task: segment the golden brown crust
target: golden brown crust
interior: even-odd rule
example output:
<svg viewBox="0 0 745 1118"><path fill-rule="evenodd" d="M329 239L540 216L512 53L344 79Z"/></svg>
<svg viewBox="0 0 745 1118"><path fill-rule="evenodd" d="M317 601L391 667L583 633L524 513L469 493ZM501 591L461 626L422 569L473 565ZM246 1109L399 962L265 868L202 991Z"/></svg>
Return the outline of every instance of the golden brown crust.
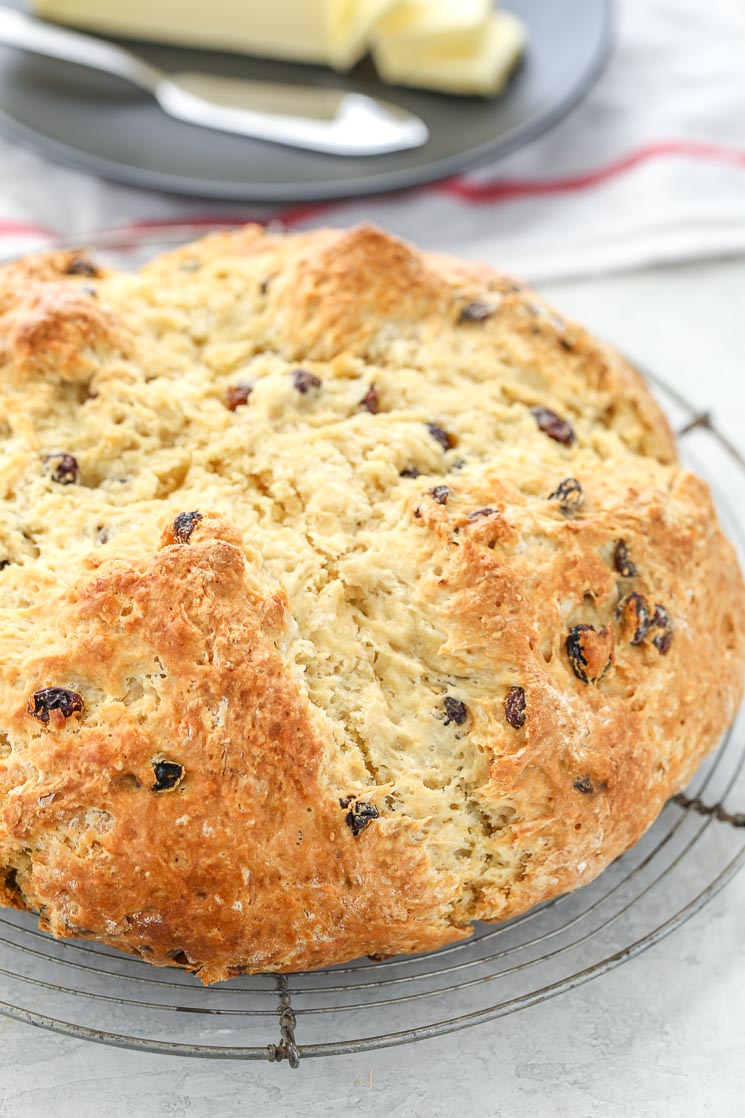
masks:
<svg viewBox="0 0 745 1118"><path fill-rule="evenodd" d="M627 363L523 288L483 267L424 255L368 226L281 238L250 227L168 253L135 277L105 273L67 253L28 259L0 274L4 343L0 366L0 849L3 901L32 909L55 935L87 935L159 963L186 966L212 982L237 971L315 967L365 954L427 950L465 935L472 919L501 920L590 879L638 838L731 721L741 694L745 625L741 574L703 483L678 466L671 434L648 390ZM74 458L61 473L50 466L64 452Z"/></svg>
<svg viewBox="0 0 745 1118"><path fill-rule="evenodd" d="M438 946L461 935L442 916L458 882L435 878L424 852L409 840L410 825L403 819L382 821L361 843L352 834L339 801L317 779L322 742L277 650L289 605L280 592L264 597L251 583L239 536L219 519L207 516L197 523L188 544L167 543L141 567L114 560L98 564L69 592L47 601L42 612L66 635L64 650L26 661L16 687L18 702L6 719L18 751L34 758L35 778L8 766L3 826L13 862L34 842L32 864L13 882L55 935L90 935L163 964L176 960L196 966L206 982L223 978L228 968L256 970L321 965L377 949L389 954ZM46 727L28 716L27 700L38 684L73 679L85 697L85 711ZM179 764L184 773L176 787L154 792L158 760Z"/></svg>

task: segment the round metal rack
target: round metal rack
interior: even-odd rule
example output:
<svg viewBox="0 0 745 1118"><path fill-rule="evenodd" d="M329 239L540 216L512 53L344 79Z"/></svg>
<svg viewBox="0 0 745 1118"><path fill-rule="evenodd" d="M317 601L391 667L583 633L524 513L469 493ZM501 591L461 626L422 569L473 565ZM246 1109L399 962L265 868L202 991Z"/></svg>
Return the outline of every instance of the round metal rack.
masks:
<svg viewBox="0 0 745 1118"><path fill-rule="evenodd" d="M248 976L205 989L185 972L156 969L146 963L85 941L56 941L38 930L32 915L0 909L0 1011L16 1019L81 1038L155 1053L225 1059L286 1061L293 1067L302 1059L374 1049L428 1038L499 1018L572 989L626 962L676 929L712 898L745 862L745 789L745 710L714 753L702 766L686 794L674 798L642 840L591 884L570 895L557 898L503 925L478 925L471 939L425 955L376 962L366 959L318 972ZM745 508L745 461L716 428L708 415L700 414L668 386L651 377L680 439L683 460L711 482L725 528L745 556L745 530L734 510ZM139 243L129 258L145 251Z"/></svg>

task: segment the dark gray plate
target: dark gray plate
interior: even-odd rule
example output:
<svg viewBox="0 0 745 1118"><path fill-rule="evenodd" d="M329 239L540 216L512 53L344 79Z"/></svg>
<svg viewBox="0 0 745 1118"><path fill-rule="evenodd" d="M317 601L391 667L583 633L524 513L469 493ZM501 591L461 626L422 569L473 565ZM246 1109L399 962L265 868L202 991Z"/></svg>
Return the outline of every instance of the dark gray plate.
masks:
<svg viewBox="0 0 745 1118"><path fill-rule="evenodd" d="M506 6L525 21L529 34L527 55L505 93L495 100L454 97L382 85L369 58L348 75L337 75L321 67L276 62L220 53L132 43L142 56L168 71L191 70L285 82L349 88L395 100L424 119L430 130L430 141L419 149L390 155L349 158L306 152L208 130L169 119L148 96L109 76L0 47L0 129L52 157L110 179L185 194L246 201L299 201L358 195L414 186L445 177L508 153L555 123L587 92L601 72L610 49L612 0L508 0ZM5 6L23 7L19 0Z"/></svg>

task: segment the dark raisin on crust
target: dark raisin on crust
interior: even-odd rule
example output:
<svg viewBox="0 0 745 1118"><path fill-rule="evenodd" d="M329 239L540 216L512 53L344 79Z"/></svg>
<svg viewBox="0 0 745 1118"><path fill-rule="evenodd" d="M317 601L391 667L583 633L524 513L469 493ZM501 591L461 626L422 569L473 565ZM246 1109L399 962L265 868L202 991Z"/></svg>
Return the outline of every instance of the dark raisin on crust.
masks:
<svg viewBox="0 0 745 1118"><path fill-rule="evenodd" d="M569 477L563 480L549 496L548 500L554 500L558 502L560 511L566 516L573 516L581 508L584 498L584 494L580 483L577 479Z"/></svg>
<svg viewBox="0 0 745 1118"><path fill-rule="evenodd" d="M229 410L234 412L237 408L246 405L254 387L244 382L239 382L234 385L228 387L225 400L226 406Z"/></svg>
<svg viewBox="0 0 745 1118"><path fill-rule="evenodd" d="M656 628L667 629L672 627L672 623L669 615L666 609L657 603L651 621L651 627Z"/></svg>
<svg viewBox="0 0 745 1118"><path fill-rule="evenodd" d="M69 485L77 482L79 469L77 459L71 454L63 452L44 455L44 461L51 466L50 476L52 481L62 485Z"/></svg>
<svg viewBox="0 0 745 1118"><path fill-rule="evenodd" d="M581 680L585 682L589 681L585 671L588 661L585 655L582 642L585 632L593 628L588 625L573 626L567 638L566 647L568 657L575 675Z"/></svg>
<svg viewBox="0 0 745 1118"><path fill-rule="evenodd" d="M470 522L481 518L485 518L495 514L497 510L492 507L486 507L472 511L468 514L467 518Z"/></svg>
<svg viewBox="0 0 745 1118"><path fill-rule="evenodd" d="M452 723L458 725L462 725L466 720L468 716L468 709L465 703L458 699L449 696L444 699L444 707L446 715L445 725Z"/></svg>
<svg viewBox="0 0 745 1118"><path fill-rule="evenodd" d="M623 539L619 539L616 544L614 551L614 565L617 572L626 578L633 578L637 576L637 569L635 565L629 557L628 547Z"/></svg>
<svg viewBox="0 0 745 1118"><path fill-rule="evenodd" d="M322 382L318 376L302 368L298 368L292 372L293 387L301 394L305 395L312 389L320 388Z"/></svg>
<svg viewBox="0 0 745 1118"><path fill-rule="evenodd" d="M426 426L429 433L434 440L445 450L451 449L456 444L453 436L437 424L433 422L428 422Z"/></svg>
<svg viewBox="0 0 745 1118"><path fill-rule="evenodd" d="M518 729L522 727L526 720L526 697L524 688L520 686L514 686L510 688L504 701L505 717L507 721L513 728Z"/></svg>
<svg viewBox="0 0 745 1118"><path fill-rule="evenodd" d="M360 402L360 406L372 414L378 414L379 410L379 399L376 387L373 383L367 392Z"/></svg>
<svg viewBox="0 0 745 1118"><path fill-rule="evenodd" d="M354 836L359 835L369 824L373 820L379 818L379 813L378 809L374 804L363 801L354 800L351 805L351 809L347 813L344 820L351 830Z"/></svg>
<svg viewBox="0 0 745 1118"><path fill-rule="evenodd" d="M275 278L276 273L267 277L261 281L259 291L260 289L260 294L265 296L268 292L273 279Z"/></svg>
<svg viewBox="0 0 745 1118"><path fill-rule="evenodd" d="M629 644L636 646L642 644L648 633L650 625L650 612L648 602L644 595L635 592L627 595L620 600L616 608L616 616L624 621L628 631L630 631Z"/></svg>
<svg viewBox="0 0 745 1118"><path fill-rule="evenodd" d="M447 504L448 499L452 492L447 485L438 485L428 491L430 495L436 503L443 506Z"/></svg>
<svg viewBox="0 0 745 1118"><path fill-rule="evenodd" d="M673 628L672 621L667 611L664 607L657 605L650 622L650 628L660 630L653 638L652 642L662 656L668 653L673 637Z"/></svg>
<svg viewBox="0 0 745 1118"><path fill-rule="evenodd" d="M155 782L151 787L153 791L160 792L174 789L182 780L184 775L184 767L180 764L176 762L163 760L152 761L152 766L155 777Z"/></svg>
<svg viewBox="0 0 745 1118"><path fill-rule="evenodd" d="M407 467L400 471L399 476L403 478L418 478L420 475L420 471L415 467Z"/></svg>
<svg viewBox="0 0 745 1118"><path fill-rule="evenodd" d="M597 682L608 670L612 661L612 635L608 627L598 631L592 625L580 624L571 628L566 642L566 650L574 674L584 683Z"/></svg>
<svg viewBox="0 0 745 1118"><path fill-rule="evenodd" d="M474 300L461 308L457 320L458 324L473 323L479 323L483 322L492 316L494 312L494 308L485 302L480 300Z"/></svg>
<svg viewBox="0 0 745 1118"><path fill-rule="evenodd" d="M10 559L4 558L0 560L0 570L2 570L9 566L10 566Z"/></svg>
<svg viewBox="0 0 745 1118"><path fill-rule="evenodd" d="M540 430L550 438L564 446L571 446L575 441L575 433L569 422L550 409L542 406L535 406L530 409Z"/></svg>
<svg viewBox="0 0 745 1118"><path fill-rule="evenodd" d="M203 519L202 514L197 511L180 513L175 519L173 523L173 534L176 542L184 544L188 543L190 538L197 523Z"/></svg>
<svg viewBox="0 0 745 1118"><path fill-rule="evenodd" d="M74 712L82 712L84 708L84 702L82 696L77 692L61 687L51 687L37 690L29 701L27 708L28 713L43 723L48 724L50 720L50 711L59 710L65 718L69 718Z"/></svg>
<svg viewBox="0 0 745 1118"><path fill-rule="evenodd" d="M585 795L595 793L595 788L589 775L587 775L574 780L573 785L574 789Z"/></svg>
<svg viewBox="0 0 745 1118"><path fill-rule="evenodd" d="M65 269L65 275L83 276L91 278L95 278L99 277L100 273L94 263L82 255L75 255Z"/></svg>

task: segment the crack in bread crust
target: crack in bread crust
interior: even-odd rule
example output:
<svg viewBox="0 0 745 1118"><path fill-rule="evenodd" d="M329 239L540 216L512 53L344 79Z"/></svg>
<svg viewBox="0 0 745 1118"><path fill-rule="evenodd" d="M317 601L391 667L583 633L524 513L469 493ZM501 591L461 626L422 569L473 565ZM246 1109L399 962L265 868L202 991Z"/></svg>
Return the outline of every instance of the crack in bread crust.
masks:
<svg viewBox="0 0 745 1118"><path fill-rule="evenodd" d="M741 694L745 623L741 574L702 483L678 465L670 431L642 380L623 360L517 284L482 267L422 254L369 226L274 237L255 227L210 237L160 258L134 276L110 273L65 252L30 258L0 270L0 864L0 900L34 910L54 935L87 935L160 964L186 966L211 982L241 971L316 967L361 955L427 950L465 935L472 919L501 920L590 879L639 837L732 720ZM68 689L84 704L56 702L45 723L34 713L48 688ZM76 463L61 485L46 463L63 454ZM559 502L568 482L578 483L582 501ZM504 704L521 691L519 718Z"/></svg>
<svg viewBox="0 0 745 1118"><path fill-rule="evenodd" d="M78 678L85 698L85 714L71 724L59 721L52 734L30 723L23 705L11 713L11 736L34 757L34 776L9 769L3 822L12 865L20 866L13 883L56 935L89 935L162 963L182 954L207 982L226 977L230 971L319 966L384 944L387 954L437 946L461 935L444 917L457 882L435 878L423 850L409 839L413 826L402 817L383 820L363 843L354 840L337 797L317 779L323 743L279 652L288 604L281 592L265 596L253 585L238 535L217 518L207 516L196 526L188 546L168 543L141 567L115 560L101 562L69 593L50 603L55 624L67 633L64 650L51 650L23 667L25 678ZM184 777L177 785L154 795L155 765L164 760L179 767ZM130 698L132 677L141 681L140 697Z"/></svg>

